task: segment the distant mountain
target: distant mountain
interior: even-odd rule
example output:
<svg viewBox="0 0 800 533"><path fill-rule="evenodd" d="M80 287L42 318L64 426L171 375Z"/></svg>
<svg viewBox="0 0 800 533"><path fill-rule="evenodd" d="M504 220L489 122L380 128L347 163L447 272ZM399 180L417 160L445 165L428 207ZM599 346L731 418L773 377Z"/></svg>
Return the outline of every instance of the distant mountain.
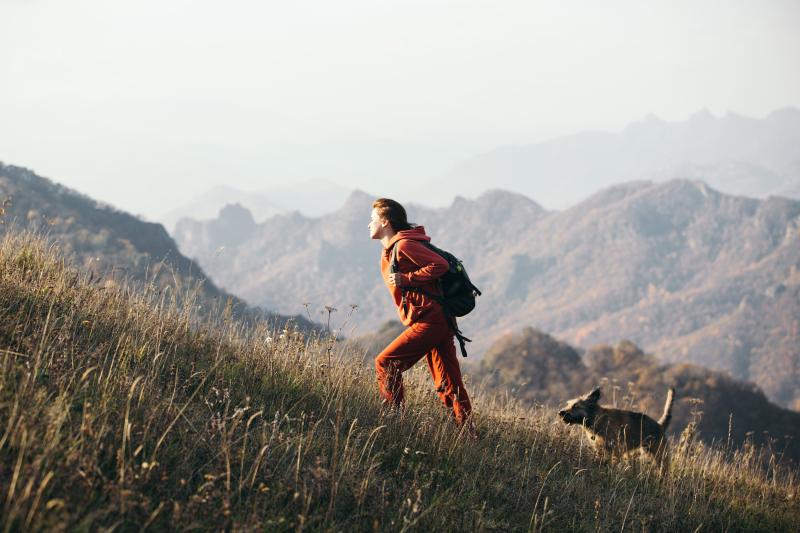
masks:
<svg viewBox="0 0 800 533"><path fill-rule="evenodd" d="M225 185L215 187L191 200L187 203L163 215L159 220L166 227L172 229L182 219L201 221L214 219L225 206L238 204L248 209L256 222L261 222L274 215L294 211L298 211L306 216L319 216L332 211L344 203L351 190L326 180L308 180L279 187L267 188L255 191L244 191Z"/></svg>
<svg viewBox="0 0 800 533"><path fill-rule="evenodd" d="M35 231L58 245L77 267L93 272L107 283L126 280L136 284L147 283L187 291L200 281L200 291L197 295L197 303L212 313L230 305L235 316L272 319L283 324L289 318L249 306L237 297L223 291L207 278L200 266L180 253L175 243L161 224L146 222L37 175L28 169L0 163L0 204L3 208L0 218L0 235L8 231ZM294 321L302 328L312 327L303 317L293 317Z"/></svg>
<svg viewBox="0 0 800 533"><path fill-rule="evenodd" d="M198 256L209 250L215 250L215 254L222 253L225 248L235 248L241 243L246 242L258 226L250 210L238 203L231 205L227 205L220 210L217 218L205 221L183 218L175 225L174 235L180 236L186 247L181 251L191 257Z"/></svg>
<svg viewBox="0 0 800 533"><path fill-rule="evenodd" d="M769 402L762 392L751 384L732 379L729 375L690 364L662 364L629 341L595 346L583 353L568 344L542 332L528 327L502 337L493 344L479 363L469 365L465 372L473 383L481 383L491 392L509 395L526 403L541 403L555 407L567 400L602 385L603 393L602 404L643 411L656 418L661 414L667 387L675 387L676 392L670 433L678 435L693 421L700 437L707 441L728 442L739 447L748 437L763 444L770 438L774 439L773 449L796 461L800 460L800 413L783 409Z"/></svg>
<svg viewBox="0 0 800 533"><path fill-rule="evenodd" d="M444 178L430 184L436 190L456 189L467 195L476 195L486 189L486 184L523 193L551 207L569 207L593 192L623 181L644 179L661 181L676 178L701 179L716 189L731 194L765 198L771 194L800 198L800 110L793 108L778 109L763 119L755 119L733 113L717 118L707 111L700 111L684 122L667 122L650 115L617 133L583 132L530 145L501 147L458 163Z"/></svg>
<svg viewBox="0 0 800 533"><path fill-rule="evenodd" d="M522 195L494 190L471 201L460 197L443 210L407 205L411 221L423 223L436 244L462 257L475 283L484 291L476 311L459 322L473 341L471 355L477 357L499 336L529 323L581 347L627 338L666 361L695 363L731 372L736 378L755 381L776 403L800 409L800 272L800 202L782 198L762 200L724 195L700 182L675 179L666 183L633 182L607 188L566 211L549 212ZM355 337L375 330L387 320L396 318L378 271L380 245L368 239L367 223L373 197L357 190L337 212L311 219L298 214L279 215L244 231L227 232L212 228L225 220L203 223L175 238L181 248L191 253L218 284L249 301L286 314L305 313L305 302L315 314L326 304L342 309L353 303L359 306L351 321ZM200 236L217 235L211 242Z"/></svg>
<svg viewBox="0 0 800 533"><path fill-rule="evenodd" d="M220 185L194 198L187 203L162 215L158 220L167 228L172 230L178 221L185 218L199 220L209 220L215 218L223 207L227 205L239 204L247 207L255 219L262 221L284 211L284 208L276 204L274 200L261 193L244 191L225 185Z"/></svg>

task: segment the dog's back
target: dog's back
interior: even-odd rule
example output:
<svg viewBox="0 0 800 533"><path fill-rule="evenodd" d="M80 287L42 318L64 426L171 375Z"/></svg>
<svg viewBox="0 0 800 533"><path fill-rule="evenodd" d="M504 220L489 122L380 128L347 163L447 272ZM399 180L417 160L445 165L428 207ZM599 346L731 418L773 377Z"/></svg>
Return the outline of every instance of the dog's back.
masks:
<svg viewBox="0 0 800 533"><path fill-rule="evenodd" d="M610 451L614 451L623 453L639 447L645 447L662 439L664 434L662 426L655 420L646 414L637 412L612 408L600 407L591 428L586 429L595 436L595 440L601 439L601 444Z"/></svg>

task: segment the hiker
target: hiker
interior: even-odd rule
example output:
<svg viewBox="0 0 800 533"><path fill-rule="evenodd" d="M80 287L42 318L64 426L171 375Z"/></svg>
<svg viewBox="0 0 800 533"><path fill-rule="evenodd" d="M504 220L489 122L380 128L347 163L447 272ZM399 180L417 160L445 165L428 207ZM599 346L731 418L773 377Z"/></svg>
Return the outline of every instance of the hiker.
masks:
<svg viewBox="0 0 800 533"><path fill-rule="evenodd" d="M440 303L425 294L441 296L441 290L436 280L448 271L449 263L422 243L430 241L423 227L408 223L405 209L395 200L382 198L374 201L369 226L370 238L382 241L383 249L380 265L382 276L398 310L401 321L407 328L376 357L375 364L380 393L385 403L400 407L404 400L402 373L425 357L441 401L452 413L459 427L468 422L468 428L474 435L474 429L470 419L471 404L463 383L454 341L453 318L448 319ZM392 272L393 253L396 253L398 272ZM413 287L419 290L407 290Z"/></svg>

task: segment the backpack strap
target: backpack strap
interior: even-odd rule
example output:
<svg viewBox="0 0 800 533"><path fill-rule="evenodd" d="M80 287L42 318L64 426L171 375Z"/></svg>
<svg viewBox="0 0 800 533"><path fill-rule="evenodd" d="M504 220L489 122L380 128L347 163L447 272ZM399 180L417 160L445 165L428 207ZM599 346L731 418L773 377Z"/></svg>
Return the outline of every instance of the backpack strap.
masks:
<svg viewBox="0 0 800 533"><path fill-rule="evenodd" d="M447 317L450 327L453 331L455 336L459 342L461 352L463 357L467 358L466 342L472 342L472 340L464 336L460 329L457 326L454 318L450 314L445 311L445 316Z"/></svg>
<svg viewBox="0 0 800 533"><path fill-rule="evenodd" d="M465 337L457 325L455 319L446 309L444 298L427 292L417 287L399 287L401 291L401 306L405 307L407 304L406 293L409 291L417 292L426 296L439 303L447 320L449 327L453 332L459 343L461 351L463 357L467 357L467 353L465 343L472 342L470 338ZM402 239L398 239L392 246L392 259L390 269L390 273L399 273L399 268L397 254L397 243Z"/></svg>
<svg viewBox="0 0 800 533"><path fill-rule="evenodd" d="M398 239L392 246L392 259L390 267L390 273L399 273L399 267L397 253L397 243L402 239ZM404 309L407 304L406 295L406 288L400 287L401 291L401 305Z"/></svg>

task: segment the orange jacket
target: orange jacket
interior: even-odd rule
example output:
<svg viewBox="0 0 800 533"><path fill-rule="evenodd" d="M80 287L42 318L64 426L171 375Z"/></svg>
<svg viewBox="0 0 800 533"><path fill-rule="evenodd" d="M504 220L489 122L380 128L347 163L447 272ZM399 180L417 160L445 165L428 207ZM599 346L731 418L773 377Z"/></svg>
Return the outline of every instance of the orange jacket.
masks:
<svg viewBox="0 0 800 533"><path fill-rule="evenodd" d="M402 287L417 287L429 294L442 295L437 280L449 270L449 265L446 260L426 247L422 242L430 241L422 225L398 232L390 241L388 248L384 249L381 258L381 271L384 281L392 296L402 323L406 326L418 322L441 322L446 320L440 304L429 297L416 291L406 291L404 304ZM388 281L391 270L393 246L397 248L398 269L401 276L400 287L392 287Z"/></svg>

